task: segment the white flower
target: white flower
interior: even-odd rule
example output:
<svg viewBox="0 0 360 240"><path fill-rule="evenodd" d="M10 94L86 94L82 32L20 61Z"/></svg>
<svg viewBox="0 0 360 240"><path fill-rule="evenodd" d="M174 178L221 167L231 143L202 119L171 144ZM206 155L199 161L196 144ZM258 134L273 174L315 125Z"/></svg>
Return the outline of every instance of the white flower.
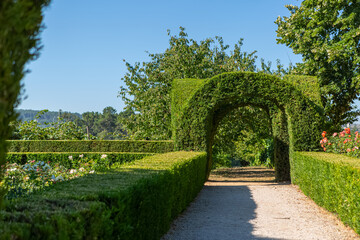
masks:
<svg viewBox="0 0 360 240"><path fill-rule="evenodd" d="M85 156L82 154L78 156L81 158L83 158Z"/></svg>
<svg viewBox="0 0 360 240"><path fill-rule="evenodd" d="M105 155L104 153L102 156L101 154L101 159L103 159L107 157L106 153Z"/></svg>
<svg viewBox="0 0 360 240"><path fill-rule="evenodd" d="M79 167L79 171L83 172L85 170L82 166L80 169Z"/></svg>
<svg viewBox="0 0 360 240"><path fill-rule="evenodd" d="M69 173L72 174L77 172L77 170L75 169L71 169Z"/></svg>
<svg viewBox="0 0 360 240"><path fill-rule="evenodd" d="M73 160L73 156L69 156L69 158L68 156L69 160Z"/></svg>
<svg viewBox="0 0 360 240"><path fill-rule="evenodd" d="M91 174L95 172L96 171L92 170L88 172Z"/></svg>
<svg viewBox="0 0 360 240"><path fill-rule="evenodd" d="M12 171L16 171L18 169L14 168L11 168L6 170L11 172Z"/></svg>

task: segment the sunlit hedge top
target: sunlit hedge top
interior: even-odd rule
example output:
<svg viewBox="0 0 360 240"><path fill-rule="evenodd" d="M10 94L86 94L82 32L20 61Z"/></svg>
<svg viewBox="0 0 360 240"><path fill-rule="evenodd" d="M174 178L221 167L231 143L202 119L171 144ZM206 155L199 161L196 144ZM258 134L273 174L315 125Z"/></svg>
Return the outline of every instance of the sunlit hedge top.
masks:
<svg viewBox="0 0 360 240"><path fill-rule="evenodd" d="M173 135L177 149L200 150L205 150L212 136L215 126L221 117L237 107L248 105L253 105L267 109L273 114L283 111L286 112L289 129L290 145L296 150L308 150L317 149L319 132L321 131L320 126L323 120L322 109L320 101L320 92L316 78L305 76L287 76L283 79L273 76L261 73L239 72L227 73L218 75L210 79L198 80L200 79L190 79L174 80L172 92L172 121Z"/></svg>

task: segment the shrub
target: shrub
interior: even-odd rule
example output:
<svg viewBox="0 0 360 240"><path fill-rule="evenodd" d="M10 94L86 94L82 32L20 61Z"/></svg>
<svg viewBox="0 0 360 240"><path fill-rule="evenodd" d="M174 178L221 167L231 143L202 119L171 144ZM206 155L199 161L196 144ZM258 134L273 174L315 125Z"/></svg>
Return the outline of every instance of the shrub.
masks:
<svg viewBox="0 0 360 240"><path fill-rule="evenodd" d="M351 227L358 233L360 233L360 223L359 219L360 213L360 206L359 202L360 190L360 161L355 158L345 156L340 154L313 152L297 152L293 154L291 161L291 177L292 183L297 184L305 194L313 199L317 204L338 215L343 222Z"/></svg>
<svg viewBox="0 0 360 240"><path fill-rule="evenodd" d="M10 163L24 164L30 160L43 161L47 163L51 166L54 166L55 164L59 164L69 169L76 167L80 163L85 163L91 161L97 162L101 162L102 160L101 158L103 154L106 154L109 164L130 162L136 160L144 158L146 156L155 155L152 153L115 153L103 152L99 153L93 152L85 152L77 153L79 152L51 153L45 153L47 152L39 153L33 153L7 153L7 161Z"/></svg>
<svg viewBox="0 0 360 240"><path fill-rule="evenodd" d="M232 72L218 75L208 79L199 80L189 79L174 80L172 91L172 131L176 149L200 151L207 151L209 156L208 171L210 171L212 163L211 154L214 136L218 125L223 117L233 110L245 106L252 106L259 107L267 112L272 122L272 132L274 139L274 163L276 171L276 179L280 181L289 180L290 176L289 155L292 151L305 151L319 149L317 143L323 120L323 109L321 104L318 84L315 77L293 76L287 76L283 79L262 73L240 72ZM297 86L305 79L310 80L308 85Z"/></svg>
<svg viewBox="0 0 360 240"><path fill-rule="evenodd" d="M88 175L56 184L48 190L31 195L27 198L6 204L0 215L0 239L135 239L159 239L168 229L172 220L190 203L201 189L205 180L206 172L206 154L197 152L174 152L152 156L117 167L117 166L106 172Z"/></svg>
<svg viewBox="0 0 360 240"><path fill-rule="evenodd" d="M174 151L173 141L152 141L114 140L104 140L102 141L94 140L26 140L8 140L9 147L8 152L138 152L161 153L169 152Z"/></svg>
<svg viewBox="0 0 360 240"><path fill-rule="evenodd" d="M321 147L322 147L324 151L334 153L339 153L354 157L360 157L359 144L360 140L359 139L359 134L357 130L352 136L350 128L345 128L342 132L336 133L338 132L335 132L329 136L326 135L328 134L324 131L322 134L323 139L320 141Z"/></svg>

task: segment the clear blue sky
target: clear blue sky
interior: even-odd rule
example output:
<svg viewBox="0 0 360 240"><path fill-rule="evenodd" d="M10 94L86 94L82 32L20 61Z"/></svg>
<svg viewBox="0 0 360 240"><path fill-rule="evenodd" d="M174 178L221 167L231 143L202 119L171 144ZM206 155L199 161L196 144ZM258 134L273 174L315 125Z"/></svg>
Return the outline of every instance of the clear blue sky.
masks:
<svg viewBox="0 0 360 240"><path fill-rule="evenodd" d="M62 110L82 113L88 111L99 111L108 106L114 107L119 112L125 107L121 99L117 97L119 89L123 83L121 79L127 71L123 59L131 63L149 61L146 51L153 53L163 52L168 46L167 28L171 30L172 34L178 34L179 25L185 27L189 37L199 41L209 37L222 36L225 42L232 47L240 38L244 38L243 50L250 52L254 50L258 51L257 56L275 64L277 57L287 66L290 61L294 63L301 61L301 57L293 54L292 50L283 45L276 44L276 26L274 22L278 16L289 16L289 11L285 8L286 4L300 5L301 1L291 0L241 0L221 1L207 0L159 1L79 0L53 0L51 6L45 10L45 22L46 28L41 36L44 47L41 53L41 57L27 66L31 72L24 79L26 94L28 98L18 107L22 109L48 109L54 111Z"/></svg>

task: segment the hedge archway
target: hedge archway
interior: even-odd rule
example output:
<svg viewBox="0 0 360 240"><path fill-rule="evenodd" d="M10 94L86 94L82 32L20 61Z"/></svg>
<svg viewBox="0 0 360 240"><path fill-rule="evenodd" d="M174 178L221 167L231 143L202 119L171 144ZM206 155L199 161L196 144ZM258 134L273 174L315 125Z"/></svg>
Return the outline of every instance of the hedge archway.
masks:
<svg viewBox="0 0 360 240"><path fill-rule="evenodd" d="M303 76L286 76L282 79L277 77L261 73L237 72L220 74L210 79L178 79L173 81L172 98L172 123L173 135L176 150L204 151L208 152L208 163L207 174L209 174L212 164L212 148L213 140L218 124L224 116L236 108L250 105L262 108L268 111L271 121L274 140L274 154L276 177L278 181L290 180L290 160L292 151L309 151L318 149L318 144L323 118L323 109L321 105L319 87L315 77Z"/></svg>

